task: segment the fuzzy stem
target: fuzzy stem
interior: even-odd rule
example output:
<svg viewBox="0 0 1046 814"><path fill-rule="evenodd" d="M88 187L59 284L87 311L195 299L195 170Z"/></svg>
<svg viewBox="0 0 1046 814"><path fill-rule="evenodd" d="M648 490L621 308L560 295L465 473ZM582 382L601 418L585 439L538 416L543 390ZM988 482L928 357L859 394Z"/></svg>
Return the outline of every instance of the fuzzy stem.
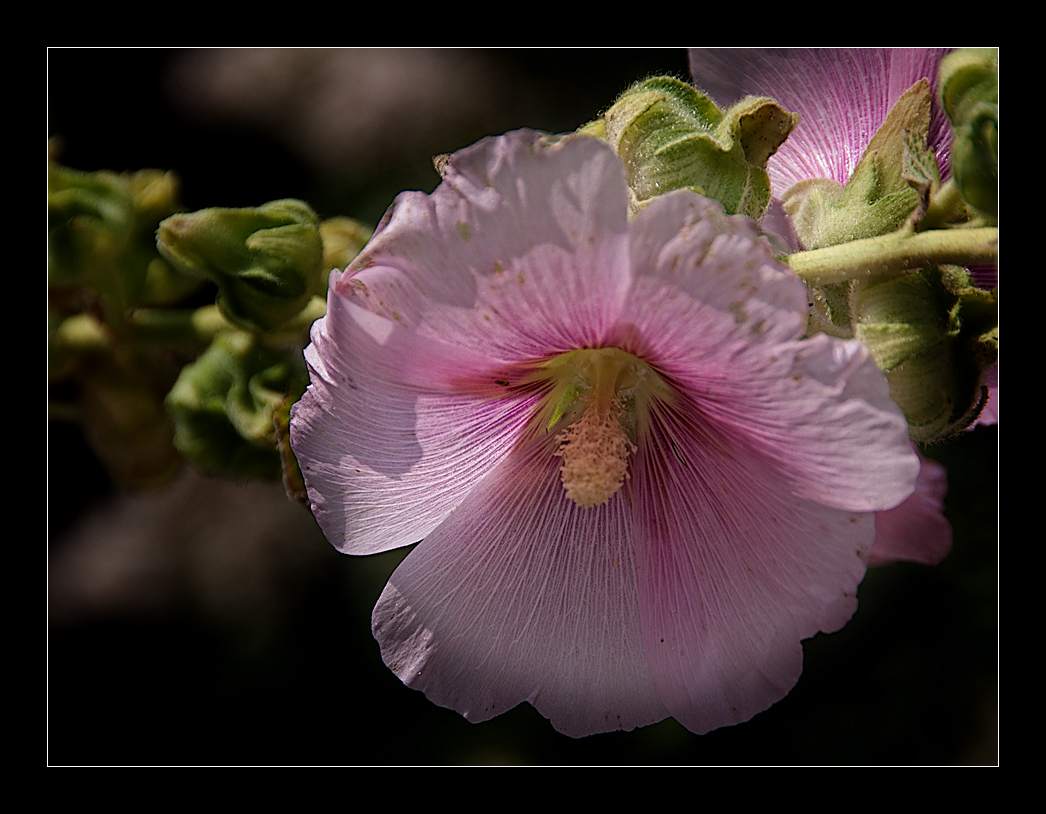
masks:
<svg viewBox="0 0 1046 814"><path fill-rule="evenodd" d="M952 264L963 265L996 263L998 259L998 227L941 229L916 234L910 226L888 235L859 240L826 248L792 254L782 258L809 286L816 287L854 280L864 280L909 272L930 264Z"/></svg>

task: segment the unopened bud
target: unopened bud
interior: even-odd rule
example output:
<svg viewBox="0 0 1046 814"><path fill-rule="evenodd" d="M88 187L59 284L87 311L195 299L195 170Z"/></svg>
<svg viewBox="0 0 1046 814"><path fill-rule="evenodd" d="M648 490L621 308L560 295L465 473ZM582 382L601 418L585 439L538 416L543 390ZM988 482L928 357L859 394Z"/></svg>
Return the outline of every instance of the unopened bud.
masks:
<svg viewBox="0 0 1046 814"><path fill-rule="evenodd" d="M886 373L892 397L907 415L911 438L922 443L941 440L962 431L976 419L986 395L983 385L986 371L996 362L998 349L997 304L995 294L972 287L967 271L957 267L934 267L908 275L856 286L852 298L855 338L868 347L880 368Z"/></svg>
<svg viewBox="0 0 1046 814"><path fill-rule="evenodd" d="M165 259L185 271L212 280L219 288L216 304L230 321L246 330L260 333L273 329L290 320L307 305L311 297L325 289L326 280L322 263L323 251L317 215L305 203L295 200L279 200L255 208L237 209L212 208L170 217L161 223L157 234L158 248Z"/></svg>
<svg viewBox="0 0 1046 814"><path fill-rule="evenodd" d="M621 95L605 116L602 126L594 122L582 130L593 134L603 133L625 164L632 196L633 211L655 196L677 189L689 189L719 201L728 213L747 215L757 220L763 215L771 199L766 163L795 126L799 116L785 111L770 99L749 96L722 112L711 99L683 82L670 77L655 77L638 83Z"/></svg>
<svg viewBox="0 0 1046 814"><path fill-rule="evenodd" d="M219 334L208 350L194 363L185 367L165 401L175 425L174 446L203 473L229 477L251 477L272 480L280 479L281 467L275 413L289 396L293 399L299 398L308 383L303 361L275 349L263 346L249 334L237 332Z"/></svg>
<svg viewBox="0 0 1046 814"><path fill-rule="evenodd" d="M359 253L371 238L372 230L360 222L348 217L335 217L322 222L319 227L323 250L322 268L326 271L333 269L345 269Z"/></svg>
<svg viewBox="0 0 1046 814"><path fill-rule="evenodd" d="M50 163L48 175L49 245L49 281L55 285L80 281L91 281L108 274L124 250L131 232L133 219L133 198L127 185L119 175L109 172L85 173Z"/></svg>
<svg viewBox="0 0 1046 814"><path fill-rule="evenodd" d="M966 201L985 215L996 217L998 213L998 49L965 49L950 54L941 64L939 89L942 105L953 127L954 137L951 154L951 165L956 182Z"/></svg>

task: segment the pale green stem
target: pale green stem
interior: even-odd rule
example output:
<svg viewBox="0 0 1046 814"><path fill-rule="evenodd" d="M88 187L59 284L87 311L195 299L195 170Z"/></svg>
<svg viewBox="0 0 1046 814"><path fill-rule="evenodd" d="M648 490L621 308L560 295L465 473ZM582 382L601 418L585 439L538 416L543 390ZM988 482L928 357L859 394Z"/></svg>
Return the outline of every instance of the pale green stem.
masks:
<svg viewBox="0 0 1046 814"><path fill-rule="evenodd" d="M940 229L918 234L908 227L892 234L859 240L831 247L792 254L783 258L811 288L853 280L865 280L909 272L930 264L953 264L965 266L998 262L998 227Z"/></svg>

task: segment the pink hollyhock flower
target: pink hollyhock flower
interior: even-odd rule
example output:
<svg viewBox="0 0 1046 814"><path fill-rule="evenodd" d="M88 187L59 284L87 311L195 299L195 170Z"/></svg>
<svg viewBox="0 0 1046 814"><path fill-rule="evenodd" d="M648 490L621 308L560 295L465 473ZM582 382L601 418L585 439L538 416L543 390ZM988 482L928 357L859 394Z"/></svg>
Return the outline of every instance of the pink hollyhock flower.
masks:
<svg viewBox="0 0 1046 814"><path fill-rule="evenodd" d="M828 178L845 185L871 140L899 98L920 79L927 79L934 89L939 63L951 49L690 49L690 67L695 86L709 94L721 106L728 106L748 94L771 97L787 110L800 114L799 124L767 164L774 196L780 198L794 183L813 178ZM942 171L946 172L952 131L934 93L928 144L935 149Z"/></svg>
<svg viewBox="0 0 1046 814"><path fill-rule="evenodd" d="M408 685L475 722L489 719L527 700L571 737L646 725L671 715L698 734L748 719L784 696L801 675L803 638L840 628L851 617L874 537L874 511L894 507L911 494L920 465L882 375L861 345L821 335L803 341L807 292L793 272L777 264L749 218L724 216L720 205L685 190L658 197L630 221L624 165L602 140L580 135L558 139L520 130L456 152L434 194L401 194L370 244L345 273L332 272L326 317L315 324L307 357L313 382L293 413L291 435L317 520L331 542L345 553L368 554L422 541L396 569L373 611L373 630L386 664Z"/></svg>

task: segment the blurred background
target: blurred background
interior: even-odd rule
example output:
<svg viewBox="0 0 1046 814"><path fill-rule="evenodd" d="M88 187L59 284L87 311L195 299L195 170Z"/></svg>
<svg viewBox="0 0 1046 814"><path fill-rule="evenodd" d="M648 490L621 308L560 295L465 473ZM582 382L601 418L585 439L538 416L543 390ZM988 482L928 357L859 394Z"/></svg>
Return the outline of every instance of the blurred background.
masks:
<svg viewBox="0 0 1046 814"><path fill-rule="evenodd" d="M576 740L560 735L527 704L476 726L404 686L384 666L370 631L370 610L404 551L366 558L342 556L327 544L308 511L284 497L281 487L208 479L188 470L162 490L131 493L114 486L74 424L48 420L48 761L53 764L972 764L997 762L997 427L979 428L927 452L949 468L947 512L955 527L954 551L938 568L901 564L871 571L860 589L860 610L844 631L806 641L804 676L790 696L746 724L696 737L671 720L643 729ZM687 77L686 50L145 50L53 49L48 52L48 138L58 139L60 163L79 170L173 169L181 179L181 202L188 208L253 206L278 198L303 198L324 218L347 214L373 226L400 190L436 187L432 157L520 126L567 132L594 118L630 83L651 73Z"/></svg>

